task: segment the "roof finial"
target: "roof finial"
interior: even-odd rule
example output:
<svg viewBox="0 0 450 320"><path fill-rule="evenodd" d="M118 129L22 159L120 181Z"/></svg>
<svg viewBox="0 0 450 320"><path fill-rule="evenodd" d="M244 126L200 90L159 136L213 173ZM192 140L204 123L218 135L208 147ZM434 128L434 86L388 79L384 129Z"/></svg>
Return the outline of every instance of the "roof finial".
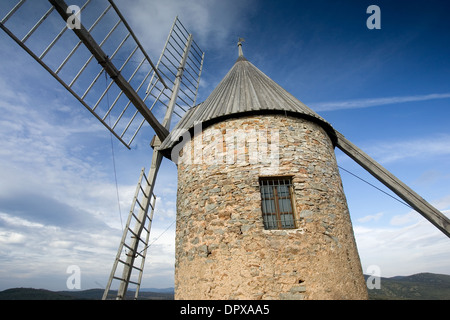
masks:
<svg viewBox="0 0 450 320"><path fill-rule="evenodd" d="M239 57L244 57L242 47L242 42L245 42L245 39L241 38L240 37L238 41L239 53Z"/></svg>

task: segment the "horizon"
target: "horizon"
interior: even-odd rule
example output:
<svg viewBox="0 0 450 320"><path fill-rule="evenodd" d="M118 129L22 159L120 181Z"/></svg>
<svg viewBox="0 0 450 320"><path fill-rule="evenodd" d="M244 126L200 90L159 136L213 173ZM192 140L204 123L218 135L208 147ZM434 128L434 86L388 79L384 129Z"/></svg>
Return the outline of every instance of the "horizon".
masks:
<svg viewBox="0 0 450 320"><path fill-rule="evenodd" d="M1 292L13 289L24 289L45 290L55 292L79 292L93 290L100 290L104 291L104 288L96 287L91 288L87 289L71 289L73 290L67 288L62 290L52 290L44 288L24 287L12 287L0 291ZM380 279L392 279L400 277L401 278L410 277L423 274L442 275L446 276L450 276L450 274L442 274L426 272L414 274L408 275L398 275L390 277L380 277ZM153 288L149 288L141 288L139 292L166 292L169 290L175 290L175 287ZM127 292L136 292L135 288L127 289ZM368 288L368 290L376 290L379 288ZM368 277L372 276L369 274L364 274L364 276ZM112 289L113 292L117 291L117 289ZM158 290L156 291L150 291L152 290Z"/></svg>
<svg viewBox="0 0 450 320"><path fill-rule="evenodd" d="M450 213L450 133L448 125L450 98L450 39L447 34L450 24L446 14L450 9L450 3L438 1L412 1L407 4L383 0L339 3L332 1L205 1L134 1L116 0L117 4L153 61L157 61L175 16L194 34L195 40L206 53L198 101L204 101L238 58L238 38L244 38L243 49L246 58L281 86L316 112L350 140L448 217ZM152 129L144 127L129 150L111 137L109 132L32 59L4 33L0 32L0 261L0 289L25 286L67 290L68 268L77 265L81 271L81 289L106 286L142 166L150 169ZM447 275L450 269L450 240L419 214L373 187L395 195L336 148L336 154L364 275L371 266L379 266L380 276L385 278L426 272ZM174 286L176 198L177 182L176 165L164 158L155 186L156 207L142 287L167 288ZM374 3L381 8L381 29L367 29L367 8ZM363 182L345 171L349 171L372 185Z"/></svg>

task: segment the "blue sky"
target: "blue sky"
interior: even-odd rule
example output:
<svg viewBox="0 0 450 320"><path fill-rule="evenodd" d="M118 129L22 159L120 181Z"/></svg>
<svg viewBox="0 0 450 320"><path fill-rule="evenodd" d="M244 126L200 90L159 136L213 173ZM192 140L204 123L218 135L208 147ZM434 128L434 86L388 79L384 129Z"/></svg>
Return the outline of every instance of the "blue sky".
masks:
<svg viewBox="0 0 450 320"><path fill-rule="evenodd" d="M204 101L237 59L237 38L245 38L244 53L250 61L275 81L330 122L334 127L446 215L450 214L450 132L448 124L450 101L450 22L447 17L450 5L443 1L271 1L246 0L232 1L206 0L132 1L116 0L118 5L152 58L157 60L175 16L193 33L197 43L207 53L198 100ZM121 221L126 219L141 167L150 168L151 150L148 145L153 135L147 128L140 133L130 151L114 140L112 149L110 133L49 75L2 32L0 34L0 290L15 287L32 287L66 290L67 266L78 265L82 273L82 289L105 287L121 236ZM450 273L450 240L419 214L342 170L341 173L364 272L372 265L378 265L383 276L407 275L420 272ZM174 253L174 225L176 206L176 166L164 159L155 190L158 200L152 232L152 240L143 283L144 287L173 287ZM389 193L387 189L341 152L336 150L339 165ZM377 4L381 10L381 30L369 30L366 26L367 6ZM119 203L116 194L112 150L117 169ZM0 11L7 2L8 8L16 1L1 0ZM35 6L48 1L32 1Z"/></svg>

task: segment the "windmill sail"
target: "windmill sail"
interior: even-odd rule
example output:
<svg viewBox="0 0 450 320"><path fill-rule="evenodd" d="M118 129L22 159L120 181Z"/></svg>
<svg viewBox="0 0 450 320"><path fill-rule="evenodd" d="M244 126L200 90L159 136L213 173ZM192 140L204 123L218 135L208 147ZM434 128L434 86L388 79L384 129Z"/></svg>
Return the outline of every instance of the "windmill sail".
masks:
<svg viewBox="0 0 450 320"><path fill-rule="evenodd" d="M180 97L181 103L177 102L181 94L190 99L194 105L196 98L202 69L204 54L196 45L191 34L190 35L177 18L176 18L157 66L163 65L162 72L176 72L171 91L171 96L169 100L163 122L163 126L168 130L170 129L171 121L173 114L180 116L177 112L177 108L182 111L186 112L183 108L183 102L185 107L190 104ZM161 142L160 136L155 137L159 139L153 139L152 144L154 148L150 171L145 179L146 183L145 188L140 188L148 195L153 194L154 186L163 158L162 154L158 148ZM145 230L145 218L148 214L150 203L147 199L140 208L133 231L127 228L124 232L123 238L125 238L128 231L132 232L134 238L129 244L128 249L132 252L138 252L142 232ZM120 277L121 283L118 290L117 299L123 299L126 295L128 284L134 282L130 279L135 268L135 255L128 255L123 264L122 276ZM183 80L189 71L190 63L194 64L193 58L196 59L195 54L199 56L201 51L201 59L197 68L198 76L197 85L192 85L196 92L188 95L182 88L190 90L188 86ZM107 298L110 286L117 268L117 257L103 299ZM175 50L181 53L176 54L171 52L169 45ZM129 220L136 216L130 210ZM180 45L180 41L186 41L184 47ZM123 246L121 242L118 255L119 256ZM174 45L180 46L180 50L176 50ZM168 64L169 64L176 68L172 71ZM192 50L198 50L192 57ZM150 83L148 91L151 91L152 81ZM138 269L143 270L144 264ZM174 38L178 36L178 41ZM178 64L175 64L179 58ZM183 36L181 39L180 34Z"/></svg>
<svg viewBox="0 0 450 320"><path fill-rule="evenodd" d="M3 2L0 6L1 12L8 12L0 21L0 28L4 31L47 71L125 145L129 148L137 134L147 121L161 140L169 134L161 123L163 119L158 119L154 114L163 115L168 106L168 102L172 95L172 90L169 86L175 77L167 70L164 78L151 60L125 19L112 0L88 0L75 13L63 0L35 1L20 0L14 5ZM198 84L190 89L195 93ZM160 65L169 64L161 60ZM191 100L194 95L187 95Z"/></svg>
<svg viewBox="0 0 450 320"><path fill-rule="evenodd" d="M348 140L340 133L336 131L337 137L337 147L341 150L381 182L395 193L436 227L448 237L450 237L450 219L440 212L393 175L365 153Z"/></svg>
<svg viewBox="0 0 450 320"><path fill-rule="evenodd" d="M168 109L162 125L169 129L171 124L170 121L173 114L178 120L182 118L188 109L196 105L199 87L203 66L205 54L181 22L178 17L176 17L156 67L171 86L171 98L167 106ZM148 84L147 92L152 91L153 81Z"/></svg>
<svg viewBox="0 0 450 320"><path fill-rule="evenodd" d="M62 0L17 0L15 4L1 2L0 12L9 12L0 21L0 28L19 45L100 121L118 139L129 148L144 124L148 123L153 129L156 135L152 142L154 149L150 171L146 177L142 172L137 191L142 190L144 195L141 202L135 198L123 236L105 295L106 299L113 278L121 280L117 299L124 299L129 283L135 283L138 289L141 281L154 207L153 195L154 185L163 157L157 147L168 136L172 122L176 122L175 116L181 119L190 108L195 106L203 67L204 53L196 43L193 37L176 17L157 65L155 66L113 0L87 0L81 7L69 6ZM138 281L132 281L133 270L139 270ZM121 254L125 246L130 254L121 260ZM116 276L118 264L124 265L120 277ZM140 267L135 267L137 255L142 258ZM136 216L134 206L139 203L139 212ZM145 244L144 254L138 249ZM134 226L130 226L130 221L135 221ZM150 207L152 214L148 215Z"/></svg>
<svg viewBox="0 0 450 320"><path fill-rule="evenodd" d="M155 207L156 197L149 193L149 182L145 174L145 169L142 169L140 177L138 182L128 218L113 266L109 280L102 299L107 300L113 280L120 281L119 292L116 298L118 300L124 300L129 284L136 285L135 298L137 300L142 279L149 242L152 221ZM143 229L138 236L135 232L136 229ZM152 209L149 215L148 212L148 207ZM137 245L133 246L136 241Z"/></svg>

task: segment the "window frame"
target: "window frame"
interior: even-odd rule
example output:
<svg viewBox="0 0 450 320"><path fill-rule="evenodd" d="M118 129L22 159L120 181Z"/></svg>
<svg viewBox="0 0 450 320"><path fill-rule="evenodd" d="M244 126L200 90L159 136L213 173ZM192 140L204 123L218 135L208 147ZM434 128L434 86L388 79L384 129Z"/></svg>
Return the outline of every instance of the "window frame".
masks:
<svg viewBox="0 0 450 320"><path fill-rule="evenodd" d="M267 230L292 230L298 228L296 219L293 192L293 181L292 183L293 176L266 176L259 178L259 186L261 198L261 207L264 229ZM279 196L280 191L279 188L283 186L287 186L288 196ZM287 208L280 204L280 200L289 200L289 204ZM271 207L274 211L267 212L268 204L264 201L271 201L272 203ZM272 220L265 217L272 217L275 216L275 226L271 225ZM285 215L289 216L288 220L281 215ZM268 192L263 188L270 187ZM285 225L291 223L291 225Z"/></svg>

